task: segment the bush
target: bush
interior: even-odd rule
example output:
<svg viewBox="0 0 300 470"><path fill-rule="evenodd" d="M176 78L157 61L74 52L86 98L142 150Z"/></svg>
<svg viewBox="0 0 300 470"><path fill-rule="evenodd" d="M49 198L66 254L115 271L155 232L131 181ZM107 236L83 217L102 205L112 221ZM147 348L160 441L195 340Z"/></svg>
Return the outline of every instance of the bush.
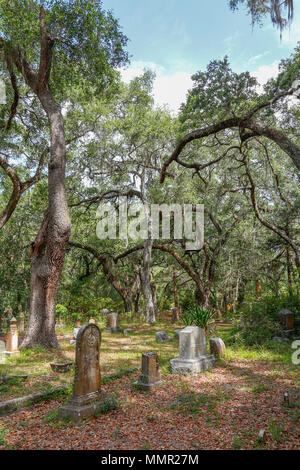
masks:
<svg viewBox="0 0 300 470"><path fill-rule="evenodd" d="M233 337L232 342L239 343L251 346L254 345L261 345L269 342L273 336L282 336L282 328L272 313L267 311L265 302L254 303L251 312L250 310L244 311L241 315L240 319L236 324Z"/></svg>
<svg viewBox="0 0 300 470"><path fill-rule="evenodd" d="M210 310L206 310L198 306L196 306L191 308L184 314L183 319L186 326L189 326L194 325L204 329L213 321L212 319L214 315L214 312Z"/></svg>

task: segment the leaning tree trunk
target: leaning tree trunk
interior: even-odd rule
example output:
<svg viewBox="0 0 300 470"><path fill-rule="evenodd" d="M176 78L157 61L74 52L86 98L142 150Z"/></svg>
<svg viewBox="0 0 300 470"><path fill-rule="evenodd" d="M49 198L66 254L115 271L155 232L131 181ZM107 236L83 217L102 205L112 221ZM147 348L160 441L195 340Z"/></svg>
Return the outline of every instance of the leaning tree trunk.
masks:
<svg viewBox="0 0 300 470"><path fill-rule="evenodd" d="M49 89L40 94L39 98L49 120L51 135L50 158L48 169L48 191L49 207L45 214L42 225L31 250L31 286L30 309L27 330L21 348L27 348L40 345L46 347L59 347L55 332L56 295L70 233L70 221L66 197L65 180L66 149L63 118L60 107L54 100Z"/></svg>

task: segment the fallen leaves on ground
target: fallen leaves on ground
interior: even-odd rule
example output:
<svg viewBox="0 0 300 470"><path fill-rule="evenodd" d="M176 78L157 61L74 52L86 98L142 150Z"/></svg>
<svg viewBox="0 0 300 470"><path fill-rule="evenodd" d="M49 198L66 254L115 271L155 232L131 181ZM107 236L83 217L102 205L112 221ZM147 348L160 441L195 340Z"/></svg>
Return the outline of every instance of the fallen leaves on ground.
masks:
<svg viewBox="0 0 300 470"><path fill-rule="evenodd" d="M283 394L287 391L295 397L299 392L294 379L282 365L282 374L274 373L273 365L258 361L244 360L221 364L210 371L193 377L174 375L166 375L164 384L155 389L151 393L138 391L132 387L132 382L137 381L138 374L121 378L103 386L103 390L109 394L117 393L121 408L89 420L79 425L71 425L55 420L45 420L51 411L56 410L61 406L61 402L55 400L26 409L2 419L3 436L0 445L0 449L108 449L112 450L143 449L177 450L224 449L300 449L299 406L288 408L283 405ZM258 434L261 429L266 429L266 443L258 443Z"/></svg>

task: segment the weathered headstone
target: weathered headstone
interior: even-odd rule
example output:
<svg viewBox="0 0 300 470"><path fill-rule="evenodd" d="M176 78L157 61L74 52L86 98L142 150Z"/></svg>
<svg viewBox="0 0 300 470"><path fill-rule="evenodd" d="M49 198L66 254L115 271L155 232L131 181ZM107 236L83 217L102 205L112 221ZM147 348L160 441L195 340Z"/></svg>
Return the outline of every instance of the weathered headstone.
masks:
<svg viewBox="0 0 300 470"><path fill-rule="evenodd" d="M23 312L21 312L19 316L18 328L19 332L20 333L24 333L25 329L25 316Z"/></svg>
<svg viewBox="0 0 300 470"><path fill-rule="evenodd" d="M135 384L142 390L150 390L154 387L162 383L161 377L159 369L159 362L157 353L152 352L142 353L142 370L138 380Z"/></svg>
<svg viewBox="0 0 300 470"><path fill-rule="evenodd" d="M180 342L179 350L179 357L171 360L170 363L171 372L178 374L187 374L194 375L210 368L214 366L215 360L214 356L206 353L206 338L205 331L199 327L189 326L180 331L179 344Z"/></svg>
<svg viewBox="0 0 300 470"><path fill-rule="evenodd" d="M99 360L101 337L101 333L98 327L93 324L88 324L81 327L77 335L76 344L75 375L74 388L73 395L66 405L59 409L59 415L62 417L67 417L77 421L94 414L97 402L101 397L101 378Z"/></svg>
<svg viewBox="0 0 300 470"><path fill-rule="evenodd" d="M112 333L120 331L120 329L118 325L118 314L114 312L112 312L107 315L107 324L106 331Z"/></svg>
<svg viewBox="0 0 300 470"><path fill-rule="evenodd" d="M174 332L174 337L175 339L179 339L180 332L181 330L180 329L176 329Z"/></svg>
<svg viewBox="0 0 300 470"><path fill-rule="evenodd" d="M215 357L219 357L220 358L224 356L226 352L226 348L224 343L222 339L217 337L213 337L215 338L210 338L209 342L210 344L210 353L214 355Z"/></svg>
<svg viewBox="0 0 300 470"><path fill-rule="evenodd" d="M180 308L178 307L173 307L172 309L171 307L172 315L172 322L174 322L174 323L178 321L179 320Z"/></svg>
<svg viewBox="0 0 300 470"><path fill-rule="evenodd" d="M163 331L158 331L160 332L156 332L156 341L161 342L168 342L170 339L167 334L167 333Z"/></svg>
<svg viewBox="0 0 300 470"><path fill-rule="evenodd" d="M294 328L295 318L295 314L291 311L287 309L283 309L285 310L281 310L278 314L278 319L282 325L284 329L289 330L293 330Z"/></svg>
<svg viewBox="0 0 300 470"><path fill-rule="evenodd" d="M13 317L10 321L10 327L8 332L6 336L6 349L5 354L12 356L19 355L20 355L20 352L18 348L18 333L17 322L16 318Z"/></svg>

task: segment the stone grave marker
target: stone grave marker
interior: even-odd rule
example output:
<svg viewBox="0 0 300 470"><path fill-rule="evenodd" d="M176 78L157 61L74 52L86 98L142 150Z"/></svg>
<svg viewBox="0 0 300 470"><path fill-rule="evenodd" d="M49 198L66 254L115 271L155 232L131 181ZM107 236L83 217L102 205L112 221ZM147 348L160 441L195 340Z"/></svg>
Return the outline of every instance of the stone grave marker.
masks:
<svg viewBox="0 0 300 470"><path fill-rule="evenodd" d="M287 309L283 309L285 310L281 310L278 314L278 318L281 323L284 327L288 329L292 329L294 328L295 314L291 311Z"/></svg>
<svg viewBox="0 0 300 470"><path fill-rule="evenodd" d="M172 317L172 322L174 323L178 321L179 320L180 308L178 307L173 307L172 309L171 307Z"/></svg>
<svg viewBox="0 0 300 470"><path fill-rule="evenodd" d="M160 332L156 332L156 341L161 342L168 342L170 339L165 331L158 331Z"/></svg>
<svg viewBox="0 0 300 470"><path fill-rule="evenodd" d="M226 348L224 343L222 339L217 337L213 337L215 338L210 338L209 342L210 346L210 353L214 355L215 357L219 357L220 358L224 356L226 352Z"/></svg>
<svg viewBox="0 0 300 470"><path fill-rule="evenodd" d="M62 417L67 417L77 421L90 416L94 414L97 402L101 397L101 378L99 361L101 338L101 333L98 327L94 324L89 323L81 327L77 335L76 344L75 373L74 388L73 395L66 405L59 409L59 415Z"/></svg>
<svg viewBox="0 0 300 470"><path fill-rule="evenodd" d="M177 374L187 374L194 375L210 368L214 366L215 360L214 356L206 353L206 338L205 331L199 327L189 326L180 331L179 344L179 357L171 360L170 363L171 372Z"/></svg>
<svg viewBox="0 0 300 470"><path fill-rule="evenodd" d="M142 370L138 380L135 384L139 388L143 390L150 390L154 387L164 382L161 378L159 367L159 362L157 353L152 352L142 353Z"/></svg>
<svg viewBox="0 0 300 470"><path fill-rule="evenodd" d="M17 322L16 318L13 317L10 321L10 327L8 332L6 336L6 349L5 354L12 356L16 356L21 354L20 353L18 346L18 331Z"/></svg>
<svg viewBox="0 0 300 470"><path fill-rule="evenodd" d="M118 314L114 312L112 312L107 315L107 322L106 331L112 333L120 331L120 329L118 325Z"/></svg>

